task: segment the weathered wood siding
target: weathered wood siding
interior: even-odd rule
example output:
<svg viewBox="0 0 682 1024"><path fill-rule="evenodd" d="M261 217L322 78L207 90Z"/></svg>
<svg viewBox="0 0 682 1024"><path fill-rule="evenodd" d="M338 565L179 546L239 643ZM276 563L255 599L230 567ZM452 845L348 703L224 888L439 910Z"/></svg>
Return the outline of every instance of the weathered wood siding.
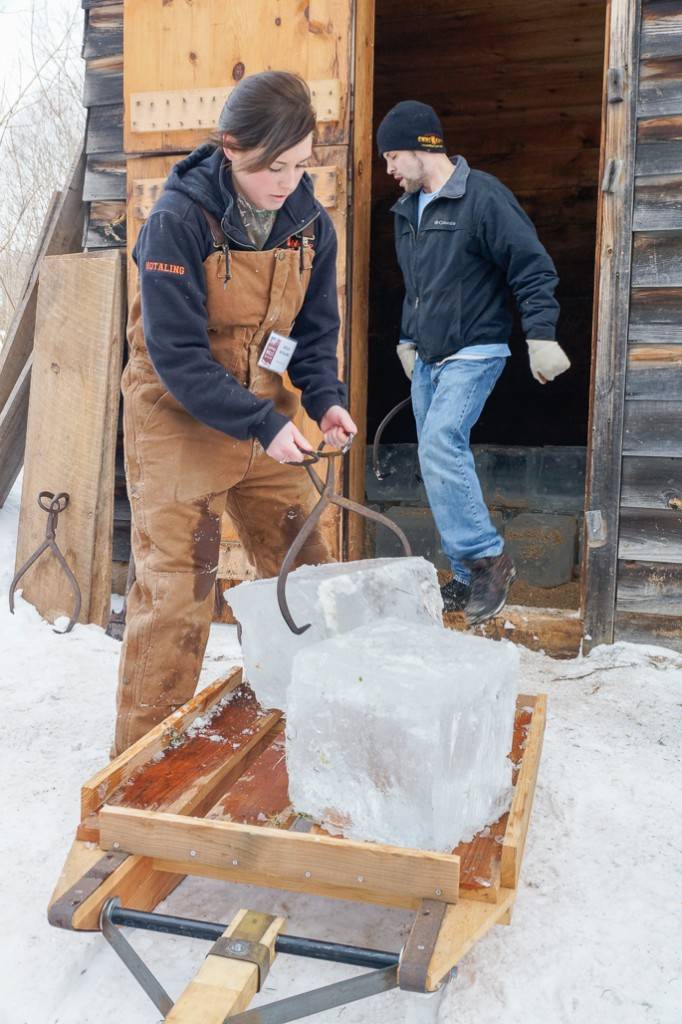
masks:
<svg viewBox="0 0 682 1024"><path fill-rule="evenodd" d="M86 144L86 170L83 197L90 205L84 242L86 250L126 246L125 228L126 167L123 149L123 0L81 0L85 14L82 55L85 60L84 105L87 109Z"/></svg>
<svg viewBox="0 0 682 1024"><path fill-rule="evenodd" d="M82 54L85 64L83 102L87 110L85 149L86 163L83 198L87 203L83 248L89 250L126 247L126 167L123 149L123 0L80 0L84 11L84 32ZM122 427L119 423L116 447L116 468L112 554L114 562L127 563L130 553L130 508L127 496L123 463Z"/></svg>
<svg viewBox="0 0 682 1024"><path fill-rule="evenodd" d="M682 651L682 0L642 0L634 189L631 296L625 383L622 472L614 638L664 643Z"/></svg>

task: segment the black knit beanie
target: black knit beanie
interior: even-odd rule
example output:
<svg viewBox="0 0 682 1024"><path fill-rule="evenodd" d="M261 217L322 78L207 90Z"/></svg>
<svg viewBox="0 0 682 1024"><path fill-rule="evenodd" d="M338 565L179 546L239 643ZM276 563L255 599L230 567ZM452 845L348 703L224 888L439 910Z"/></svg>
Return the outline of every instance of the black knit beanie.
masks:
<svg viewBox="0 0 682 1024"><path fill-rule="evenodd" d="M380 155L394 151L413 151L418 150L439 153L445 153L444 135L441 123L434 109L429 105L416 101L402 101L393 107L380 123L377 133L377 144Z"/></svg>

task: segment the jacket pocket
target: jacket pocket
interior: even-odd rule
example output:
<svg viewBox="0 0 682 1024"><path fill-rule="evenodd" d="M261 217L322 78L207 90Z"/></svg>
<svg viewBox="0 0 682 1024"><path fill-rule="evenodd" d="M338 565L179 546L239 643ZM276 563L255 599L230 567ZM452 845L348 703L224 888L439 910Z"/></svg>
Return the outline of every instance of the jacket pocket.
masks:
<svg viewBox="0 0 682 1024"><path fill-rule="evenodd" d="M220 492L229 488L247 469L251 441L242 442L228 437L193 418L168 392L164 392L152 405L135 440L136 456L141 468L141 475L144 487L143 500L148 507L196 500L208 494Z"/></svg>
<svg viewBox="0 0 682 1024"><path fill-rule="evenodd" d="M141 398L143 402L146 397L147 405L141 423L141 437L153 435L166 428L163 423L165 411L170 410L174 414L180 412L188 415L182 407L161 384L154 389L158 396L150 402L149 395L145 395L145 388L141 392Z"/></svg>
<svg viewBox="0 0 682 1024"><path fill-rule="evenodd" d="M441 287L432 291L424 302L421 311L420 326L422 330L422 346L428 353L431 358L437 360L453 353L462 343L462 283L460 278L443 283Z"/></svg>
<svg viewBox="0 0 682 1024"><path fill-rule="evenodd" d="M408 221L401 217L399 226L396 231L395 242L397 259L401 269L405 285L407 290L411 290L415 284L413 271L414 249L414 232L412 227Z"/></svg>

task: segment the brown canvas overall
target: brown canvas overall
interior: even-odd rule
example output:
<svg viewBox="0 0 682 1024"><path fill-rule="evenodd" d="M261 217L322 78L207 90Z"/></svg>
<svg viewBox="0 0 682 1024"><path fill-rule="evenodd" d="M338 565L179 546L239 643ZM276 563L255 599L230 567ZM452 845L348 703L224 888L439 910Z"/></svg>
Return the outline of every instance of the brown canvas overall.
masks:
<svg viewBox="0 0 682 1024"><path fill-rule="evenodd" d="M267 455L257 440L236 440L195 420L165 389L153 367L144 341L139 288L130 310L128 329L130 356L123 378L126 476L132 511L132 546L137 576L128 598L126 629L120 663L114 753L120 753L193 695L198 680L211 622L223 511L230 513L247 555L261 577L276 576L285 553L318 496L303 469L278 463ZM277 411L293 418L299 407L299 396L286 389L281 376L256 364L271 329L288 335L305 298L314 254L307 238L300 239L300 249L282 248L254 252L218 250L225 239L215 218L208 217L216 249L204 262L207 293L208 333L212 356L256 396L272 399ZM330 553L320 534L314 533L301 555L298 564L315 564L330 561ZM226 281L226 254L232 277Z"/></svg>

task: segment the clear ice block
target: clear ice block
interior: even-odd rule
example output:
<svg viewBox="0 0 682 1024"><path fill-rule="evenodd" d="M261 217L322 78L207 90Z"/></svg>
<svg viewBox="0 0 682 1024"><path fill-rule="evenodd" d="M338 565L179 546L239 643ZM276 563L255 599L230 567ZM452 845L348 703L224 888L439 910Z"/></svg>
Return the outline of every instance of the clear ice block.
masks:
<svg viewBox="0 0 682 1024"><path fill-rule="evenodd" d="M514 645L390 618L320 642L296 653L288 696L286 743L291 800L296 810L351 838L438 851L451 851L460 841L467 841L508 809L511 793L511 750L519 674L519 655Z"/></svg>
<svg viewBox="0 0 682 1024"><path fill-rule="evenodd" d="M276 596L276 578L245 582L227 592L225 596L241 626L244 673L261 705L286 710L286 691L290 681L292 659L297 652L321 640L389 616L414 624L430 624L442 628L442 601L435 567L422 557L398 557L301 567L289 575L286 588L287 600L295 622L299 625L311 622L311 628L298 637L291 632L281 615Z"/></svg>

